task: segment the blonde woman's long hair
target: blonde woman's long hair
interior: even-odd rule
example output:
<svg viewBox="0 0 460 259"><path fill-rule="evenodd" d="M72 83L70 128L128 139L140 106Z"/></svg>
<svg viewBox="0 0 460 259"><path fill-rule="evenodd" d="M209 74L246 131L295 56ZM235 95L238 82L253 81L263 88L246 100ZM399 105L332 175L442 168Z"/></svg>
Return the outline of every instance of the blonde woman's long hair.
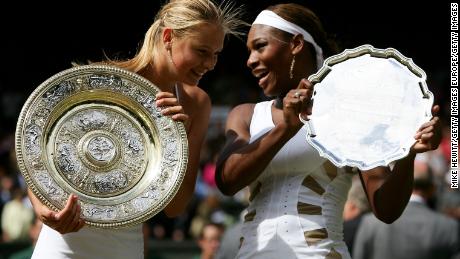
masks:
<svg viewBox="0 0 460 259"><path fill-rule="evenodd" d="M241 19L242 15L242 8L227 2L217 5L213 2L209 0L171 0L163 6L157 14L153 23L147 31L141 48L133 58L126 60L115 60L109 59L106 63L126 69L130 71L137 72L154 62L154 58L159 52L162 28L172 28L172 37L181 38L194 33L197 26L204 23L208 23L220 26L226 35L231 34L238 36L244 34L237 30L244 25L249 25Z"/></svg>

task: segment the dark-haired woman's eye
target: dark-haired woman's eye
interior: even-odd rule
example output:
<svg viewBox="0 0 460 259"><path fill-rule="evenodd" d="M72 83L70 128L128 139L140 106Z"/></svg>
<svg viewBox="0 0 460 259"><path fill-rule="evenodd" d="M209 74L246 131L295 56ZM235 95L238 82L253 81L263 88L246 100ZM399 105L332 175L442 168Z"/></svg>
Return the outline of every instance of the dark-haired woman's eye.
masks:
<svg viewBox="0 0 460 259"><path fill-rule="evenodd" d="M256 50L260 50L264 48L267 44L266 42L259 42L254 45L255 49Z"/></svg>

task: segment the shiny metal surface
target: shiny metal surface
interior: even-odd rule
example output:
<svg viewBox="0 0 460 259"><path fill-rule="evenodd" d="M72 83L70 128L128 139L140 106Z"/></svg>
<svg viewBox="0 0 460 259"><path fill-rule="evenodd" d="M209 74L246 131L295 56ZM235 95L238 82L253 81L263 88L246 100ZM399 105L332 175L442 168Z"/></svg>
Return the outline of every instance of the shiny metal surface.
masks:
<svg viewBox="0 0 460 259"><path fill-rule="evenodd" d="M357 167L362 170L366 170L379 166L386 166L391 162L406 156L415 141L414 136L419 127L425 122L432 118L431 109L433 102L433 94L429 91L425 81L427 76L424 71L414 64L412 60L404 56L395 49L377 49L367 44L354 49L348 49L341 53L327 59L321 69L315 74L308 77L314 86L312 114L308 121L304 121L308 129L307 141L319 151L320 155L328 159L339 167L346 166Z"/></svg>
<svg viewBox="0 0 460 259"><path fill-rule="evenodd" d="M78 195L82 211L82 216L90 226L105 228L117 228L141 223L159 212L169 203L176 193L183 179L187 165L188 147L186 132L183 124L161 114L160 108L155 106L155 96L159 89L146 79L136 74L118 68L101 65L86 65L65 70L53 76L40 85L30 96L23 107L17 124L16 135L16 150L19 167L30 189L44 204L56 211L63 208L69 195L73 193Z"/></svg>

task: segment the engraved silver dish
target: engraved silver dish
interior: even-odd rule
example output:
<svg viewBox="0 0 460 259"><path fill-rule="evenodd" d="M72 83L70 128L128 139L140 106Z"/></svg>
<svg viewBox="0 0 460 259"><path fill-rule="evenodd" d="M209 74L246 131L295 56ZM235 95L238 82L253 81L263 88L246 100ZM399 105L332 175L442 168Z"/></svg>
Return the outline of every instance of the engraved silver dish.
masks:
<svg viewBox="0 0 460 259"><path fill-rule="evenodd" d="M308 78L314 86L312 114L307 122L303 120L308 130L307 141L323 156L339 167L347 166L356 167L362 170L366 170L380 166L386 166L391 162L407 156L411 147L415 142L414 136L421 125L432 118L431 109L433 102L433 94L427 89L425 72L395 49L377 49L367 44L353 49L348 49L337 55L328 58L320 70Z"/></svg>
<svg viewBox="0 0 460 259"><path fill-rule="evenodd" d="M23 107L16 127L16 151L18 164L28 186L41 202L56 211L63 209L70 194L78 195L82 211L81 216L89 226L104 228L116 228L138 224L157 214L169 203L179 189L187 167L188 145L184 123L174 121L169 117L162 115L159 107L155 105L155 96L159 89L149 81L134 73L114 67L102 65L87 65L73 68L58 73L41 84L30 96Z"/></svg>

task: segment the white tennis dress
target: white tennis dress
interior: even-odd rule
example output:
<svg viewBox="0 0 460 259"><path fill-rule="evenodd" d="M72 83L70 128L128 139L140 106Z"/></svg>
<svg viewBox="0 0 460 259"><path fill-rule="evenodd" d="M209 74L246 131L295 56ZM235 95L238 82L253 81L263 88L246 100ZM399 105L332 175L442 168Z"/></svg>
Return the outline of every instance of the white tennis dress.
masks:
<svg viewBox="0 0 460 259"><path fill-rule="evenodd" d="M85 226L77 232L62 235L44 224L35 247L32 258L35 259L62 259L66 258L79 259L124 259L129 258L144 259L143 244L142 225L138 225L130 228L114 229L99 229Z"/></svg>
<svg viewBox="0 0 460 259"><path fill-rule="evenodd" d="M351 184L352 175L337 168L325 159L319 156L318 152L306 141L306 129L304 126L276 155L259 177L250 186L250 203L242 231L241 245L237 258L285 259L298 258L326 259L350 258L349 252L343 240L343 223L342 216L344 204ZM250 127L251 142L255 140L274 127L271 110L273 100L256 104L253 114Z"/></svg>

